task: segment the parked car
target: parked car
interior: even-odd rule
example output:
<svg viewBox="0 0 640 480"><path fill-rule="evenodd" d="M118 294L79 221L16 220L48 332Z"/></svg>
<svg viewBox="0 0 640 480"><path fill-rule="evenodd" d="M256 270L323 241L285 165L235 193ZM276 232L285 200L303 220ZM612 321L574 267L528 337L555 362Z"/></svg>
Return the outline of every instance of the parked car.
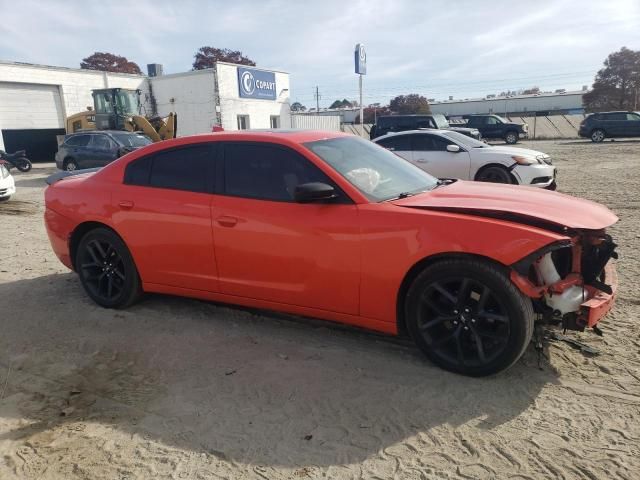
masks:
<svg viewBox="0 0 640 480"><path fill-rule="evenodd" d="M579 134L582 137L589 138L595 143L602 142L605 138L628 137L640 137L640 112L616 111L618 112L606 112L590 114L580 123Z"/></svg>
<svg viewBox="0 0 640 480"><path fill-rule="evenodd" d="M116 131L108 131L86 131L66 135L63 143L59 146L55 158L57 168L69 171L81 169L100 167L104 166L125 154L152 143L146 135L136 132Z"/></svg>
<svg viewBox="0 0 640 480"><path fill-rule="evenodd" d="M0 201L7 201L16 191L14 179L7 168L4 163L0 162Z"/></svg>
<svg viewBox="0 0 640 480"><path fill-rule="evenodd" d="M135 302L143 292L173 294L322 318L392 334L409 333L426 355L443 368L474 376L489 375L511 366L531 341L535 321L561 324L564 328L580 330L597 324L614 302L615 274L609 260L616 246L604 230L618 220L610 210L596 203L540 189L462 181L441 182L410 163L367 140L340 132L284 131L223 132L166 140L132 153L95 172L59 172L45 191L45 223L54 252L64 265L76 271L88 296L105 308L124 308Z"/></svg>
<svg viewBox="0 0 640 480"><path fill-rule="evenodd" d="M516 144L520 138L526 138L528 135L528 126L525 122L524 124L512 122L498 115L470 115L465 117L467 122L459 125L469 128L474 128L479 130L483 138L488 139L502 139L508 144Z"/></svg>
<svg viewBox="0 0 640 480"><path fill-rule="evenodd" d="M418 130L409 132L393 133L377 138L374 142L393 152L434 176L438 178L453 178L488 182L527 185L555 190L556 168L552 163L550 156L538 151L514 147L491 146L455 132L446 130Z"/></svg>
<svg viewBox="0 0 640 480"><path fill-rule="evenodd" d="M426 115L421 114L417 115L401 115L381 116L377 118L376 124L372 126L370 133L370 139L374 139L388 133L412 130L423 128L442 129L446 129L454 131L479 140L482 138L481 133L476 128L467 128L464 126L451 126L445 116L441 114L432 114Z"/></svg>

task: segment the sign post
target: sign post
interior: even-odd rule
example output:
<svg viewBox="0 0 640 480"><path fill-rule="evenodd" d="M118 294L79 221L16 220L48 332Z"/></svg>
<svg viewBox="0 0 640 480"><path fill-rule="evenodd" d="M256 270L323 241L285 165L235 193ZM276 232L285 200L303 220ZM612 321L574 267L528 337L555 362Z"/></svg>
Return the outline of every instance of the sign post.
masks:
<svg viewBox="0 0 640 480"><path fill-rule="evenodd" d="M359 75L359 93L360 115L360 130L361 136L364 136L363 117L364 108L363 107L362 84L362 78L366 73L366 52L363 44L356 44L355 49L354 55L355 65L355 73Z"/></svg>

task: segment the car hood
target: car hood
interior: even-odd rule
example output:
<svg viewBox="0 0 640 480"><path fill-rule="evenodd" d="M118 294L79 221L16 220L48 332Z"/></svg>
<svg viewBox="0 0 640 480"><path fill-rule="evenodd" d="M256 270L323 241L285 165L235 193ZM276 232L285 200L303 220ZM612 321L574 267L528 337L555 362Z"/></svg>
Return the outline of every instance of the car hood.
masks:
<svg viewBox="0 0 640 480"><path fill-rule="evenodd" d="M487 148L481 148L473 149L471 150L486 153L497 153L512 156L522 156L535 158L539 156L543 156L547 157L548 155L542 152L524 148L504 146L490 146Z"/></svg>
<svg viewBox="0 0 640 480"><path fill-rule="evenodd" d="M566 228L572 229L601 230L615 223L618 219L614 213L604 206L594 202L534 187L477 182L457 181L451 184L442 186L425 193L391 202L396 205L404 207L444 211L503 219L561 232Z"/></svg>

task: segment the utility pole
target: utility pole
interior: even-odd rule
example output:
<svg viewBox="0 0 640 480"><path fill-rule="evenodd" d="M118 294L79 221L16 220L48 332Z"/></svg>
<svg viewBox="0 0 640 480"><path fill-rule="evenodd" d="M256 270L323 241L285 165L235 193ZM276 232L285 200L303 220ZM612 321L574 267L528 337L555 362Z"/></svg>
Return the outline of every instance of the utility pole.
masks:
<svg viewBox="0 0 640 480"><path fill-rule="evenodd" d="M314 96L316 100L316 115L319 115L319 101L321 97L319 93L319 88L320 87L316 86L316 90Z"/></svg>
<svg viewBox="0 0 640 480"><path fill-rule="evenodd" d="M366 74L366 54L365 49L363 44L356 44L354 54L355 72L359 78L359 92L360 114L360 133L364 138L363 112L364 112L363 102L362 85L362 76Z"/></svg>
<svg viewBox="0 0 640 480"><path fill-rule="evenodd" d="M362 84L362 79L363 75L361 73L359 76L359 92L360 114L360 130L361 136L365 137L364 136L363 115L363 105Z"/></svg>

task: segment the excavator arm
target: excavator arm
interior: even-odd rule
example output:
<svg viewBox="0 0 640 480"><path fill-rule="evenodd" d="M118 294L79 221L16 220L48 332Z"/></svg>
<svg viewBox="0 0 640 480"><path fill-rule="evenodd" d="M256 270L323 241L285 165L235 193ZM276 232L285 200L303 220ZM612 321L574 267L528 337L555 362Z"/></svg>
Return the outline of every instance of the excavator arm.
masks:
<svg viewBox="0 0 640 480"><path fill-rule="evenodd" d="M125 122L125 126L128 131L141 131L146 135L154 142L175 138L177 129L177 115L172 112L166 118L156 117L149 119L143 116L137 115L133 115Z"/></svg>

